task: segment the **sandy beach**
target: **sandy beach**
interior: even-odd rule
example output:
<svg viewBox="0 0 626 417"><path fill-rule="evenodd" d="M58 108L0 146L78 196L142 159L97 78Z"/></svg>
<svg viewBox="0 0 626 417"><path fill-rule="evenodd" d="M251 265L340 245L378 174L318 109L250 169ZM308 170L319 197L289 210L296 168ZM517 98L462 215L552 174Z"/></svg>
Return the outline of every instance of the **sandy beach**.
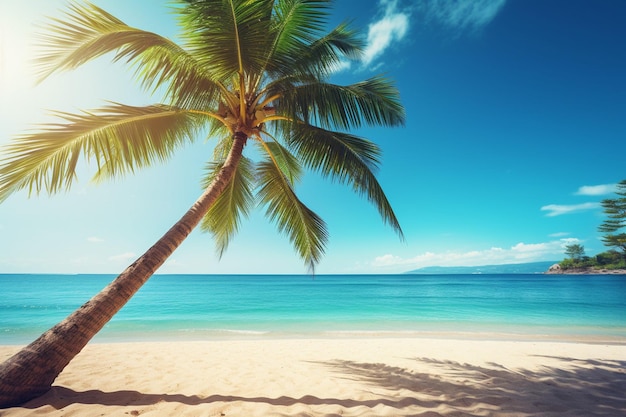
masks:
<svg viewBox="0 0 626 417"><path fill-rule="evenodd" d="M504 341L410 338L293 339L114 343L88 345L60 376L47 394L22 406L0 410L1 417L36 416L352 416L416 416L427 417L450 416L626 416L626 345L538 341ZM4 360L20 348L16 346L1 346L0 359Z"/></svg>

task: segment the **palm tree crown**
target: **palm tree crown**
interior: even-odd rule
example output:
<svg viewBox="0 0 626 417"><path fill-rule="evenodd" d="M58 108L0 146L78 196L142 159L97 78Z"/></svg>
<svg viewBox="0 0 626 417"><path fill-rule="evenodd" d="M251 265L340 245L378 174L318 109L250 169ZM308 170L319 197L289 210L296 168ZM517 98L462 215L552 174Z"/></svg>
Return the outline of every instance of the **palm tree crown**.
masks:
<svg viewBox="0 0 626 417"><path fill-rule="evenodd" d="M0 200L25 187L31 192L55 192L70 187L76 178L76 167L82 157L96 161L95 179L115 177L168 158L181 144L196 140L205 129L218 141L204 181L207 186L220 170L236 136L252 141L263 157L256 163L244 156L228 186L203 220L202 227L213 233L220 255L225 250L241 220L257 202L265 208L267 215L288 237L311 270L320 259L328 235L324 222L295 196L294 187L305 167L350 185L376 205L383 219L401 234L397 219L374 174L379 162L380 150L374 143L346 132L365 124L393 126L403 124L404 115L397 91L389 80L379 76L345 87L326 82L342 60L359 58L361 44L354 31L344 23L323 34L330 2L309 0L189 0L179 2L176 9L182 29L182 46L154 33L132 28L93 4L71 4L65 20L55 20L44 42L45 52L39 59L42 79L57 71L71 69L109 52L115 52L114 60L126 62L136 69L136 75L144 88L165 93L165 104L136 107L112 102L96 110L77 114L57 113L62 122L44 126L37 132L21 136L4 150L5 157L0 166Z"/></svg>

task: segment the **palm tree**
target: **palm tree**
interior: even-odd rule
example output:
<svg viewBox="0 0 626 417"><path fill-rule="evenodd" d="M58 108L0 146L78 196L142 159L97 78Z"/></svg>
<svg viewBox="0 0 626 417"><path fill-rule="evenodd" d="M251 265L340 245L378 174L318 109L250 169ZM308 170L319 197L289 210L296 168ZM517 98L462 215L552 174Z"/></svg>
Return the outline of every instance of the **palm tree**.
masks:
<svg viewBox="0 0 626 417"><path fill-rule="evenodd" d="M213 234L220 256L239 227L239 223L256 204L264 208L267 216L289 239L312 273L322 255L327 238L326 224L296 196L294 189L305 168L350 186L376 206L383 220L402 236L400 225L374 174L381 152L374 143L346 132L364 125L398 126L404 124L404 111L393 83L381 76L343 87L327 81L342 60L359 58L362 48L356 32L344 23L325 34L330 2L317 0L180 0L175 7L182 30L182 46L156 34L133 28L91 3L72 3L63 18L52 22L44 43L44 53L40 58L41 80L58 71L71 69L112 51L116 60L133 66L143 88L164 94L164 103L140 107L111 102L98 109L75 114L58 112L59 122L41 126L37 131L18 137L3 150L4 156L0 164L0 202L18 190L27 189L29 193L53 193L70 188L76 178L76 167L81 159L96 161L95 180L118 177L157 162L166 161L178 147L207 134L217 141L203 181L205 191L181 219L150 248L97 295L0 366L0 407L23 403L47 391L60 372L166 260L198 224ZM256 148L257 162L242 154L248 143Z"/></svg>

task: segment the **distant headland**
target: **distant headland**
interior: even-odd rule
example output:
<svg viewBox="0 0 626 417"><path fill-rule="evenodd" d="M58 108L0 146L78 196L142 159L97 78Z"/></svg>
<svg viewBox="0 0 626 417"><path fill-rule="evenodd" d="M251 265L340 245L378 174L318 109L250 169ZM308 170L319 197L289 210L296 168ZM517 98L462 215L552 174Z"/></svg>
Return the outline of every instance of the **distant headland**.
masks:
<svg viewBox="0 0 626 417"><path fill-rule="evenodd" d="M471 266L433 266L425 267L405 272L405 274L420 274L424 275L453 274L545 274L556 275L560 274L595 275L626 275L626 269L612 269L588 267L580 268L569 268L565 269L561 267L558 261L543 261L539 262L511 264Z"/></svg>
<svg viewBox="0 0 626 417"><path fill-rule="evenodd" d="M443 274L543 274L557 261L544 261L542 262L523 263L513 264L485 265L477 266L433 266L425 267L405 272L405 274L426 274L430 275Z"/></svg>

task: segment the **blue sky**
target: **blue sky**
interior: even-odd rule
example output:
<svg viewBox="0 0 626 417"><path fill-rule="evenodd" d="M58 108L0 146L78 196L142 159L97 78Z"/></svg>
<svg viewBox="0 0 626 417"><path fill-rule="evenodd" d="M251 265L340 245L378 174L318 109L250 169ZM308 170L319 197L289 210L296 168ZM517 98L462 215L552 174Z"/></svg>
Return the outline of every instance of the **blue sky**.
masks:
<svg viewBox="0 0 626 417"><path fill-rule="evenodd" d="M605 250L596 227L604 220L600 200L611 197L615 183L626 178L624 159L626 148L626 2L621 0L432 0L428 1L336 0L332 23L350 19L368 39L364 61L346 63L333 79L348 84L382 72L397 81L407 113L406 127L393 129L369 128L356 132L377 142L385 152L378 176L407 236L404 242L382 224L375 209L344 186L328 183L311 173L297 190L302 200L326 220L331 235L326 255L316 270L320 273L397 273L426 266L500 264L562 259L564 244L581 243L589 256ZM173 160L111 183L91 184L88 165L73 190L55 196L15 194L0 206L0 272L118 273L153 243L189 207L200 193L199 178L213 144L200 142L181 150ZM56 75L35 87L32 71L33 43L47 16L58 16L65 2L54 0L0 2L0 145L10 142L10 138L49 118L47 109L77 110L95 108L106 99L139 105L157 102L161 97L150 97L134 84L131 71L104 58L93 62L73 72ZM195 231L159 272L166 273L303 273L307 271L287 240L257 210L246 222L220 261L209 235ZM163 0L93 0L98 5L134 26L175 38L178 29Z"/></svg>

